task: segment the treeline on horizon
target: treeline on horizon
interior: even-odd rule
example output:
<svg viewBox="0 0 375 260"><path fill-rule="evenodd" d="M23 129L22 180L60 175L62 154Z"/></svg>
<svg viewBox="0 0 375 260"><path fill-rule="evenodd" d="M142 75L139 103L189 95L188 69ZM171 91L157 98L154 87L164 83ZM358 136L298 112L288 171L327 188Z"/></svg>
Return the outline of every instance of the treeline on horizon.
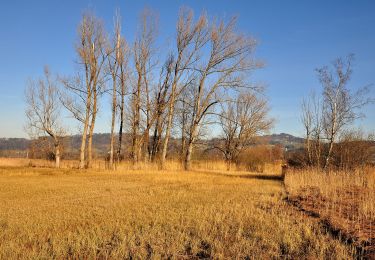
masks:
<svg viewBox="0 0 375 260"><path fill-rule="evenodd" d="M210 18L204 13L196 18L190 8L181 8L178 16L173 44L167 47L156 45L159 40L157 14L148 8L141 13L134 42L128 42L121 29L122 24L119 12L114 15L113 33L106 32L102 20L90 12L84 13L78 28L75 44L77 65L74 75L67 76L53 75L46 66L43 78L29 81L26 89L27 107L26 112L28 133L34 140L46 135L53 144L53 156L59 168L62 149L62 140L67 134L62 111L69 114L80 123L79 169L90 168L93 158L93 136L98 113L102 112L101 101L105 95L111 97L111 115L108 162L110 168L126 157L134 163L143 162L159 163L161 169L165 168L166 158L179 158L187 171L191 168L192 154L202 155L200 145L205 138L212 135L212 125L218 125L220 130L219 138L207 148L225 160L230 170L232 164L238 164L241 159L249 157L249 151L256 137L269 131L275 122L269 115L269 106L262 87L251 81L250 75L264 65L253 56L258 41L238 30L235 17L227 20ZM361 108L374 100L368 97L369 88L365 87L353 92L348 85L352 72L353 55L333 61L332 67L326 66L316 70L322 86L322 94L311 94L302 104L302 121L306 133L304 149L288 159L292 164L327 169L331 166L343 167L336 157L343 149L339 146L346 143L364 144L363 140L372 140L373 136L365 136L358 131L352 131L351 126L354 121L362 117ZM369 147L362 146L361 155L368 154ZM282 147L278 147L282 153L277 159L283 159ZM348 151L345 158L351 158ZM365 161L370 161L371 153ZM123 140L126 132L127 142Z"/></svg>

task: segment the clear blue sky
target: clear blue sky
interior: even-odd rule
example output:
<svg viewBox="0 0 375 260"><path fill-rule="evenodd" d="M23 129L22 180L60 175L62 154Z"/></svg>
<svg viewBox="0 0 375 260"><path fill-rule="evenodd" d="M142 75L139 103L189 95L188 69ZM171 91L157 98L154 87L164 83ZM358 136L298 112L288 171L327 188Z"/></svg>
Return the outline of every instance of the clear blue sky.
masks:
<svg viewBox="0 0 375 260"><path fill-rule="evenodd" d="M314 88L319 88L314 69L328 63L337 57L352 53L356 55L354 73L351 83L354 88L375 82L375 1L348 0L344 1L309 1L305 0L283 1L253 1L249 0L237 1L224 0L166 1L83 1L64 1L60 0L38 1L15 1L2 1L0 14L0 137L25 137L23 126L25 121L24 110L24 89L28 78L42 76L44 64L48 64L53 72L68 75L74 71L76 29L83 11L89 8L105 20L107 28L111 28L113 15L116 8L120 8L123 20L123 32L130 42L133 38L138 16L145 5L159 12L160 34L163 43L167 43L173 38L177 14L180 7L184 5L193 8L197 15L204 9L211 16L229 17L233 15L239 15L239 28L244 32L249 33L260 41L256 56L266 62L266 67L254 74L254 80L268 85L267 93L272 109L272 114L277 120L273 133L285 132L297 135L303 134L299 119L301 98ZM366 108L365 113L367 118L357 123L368 131L375 131L375 105ZM95 132L109 132L109 114L102 111ZM101 103L109 103L106 98ZM374 86L371 95L375 95Z"/></svg>

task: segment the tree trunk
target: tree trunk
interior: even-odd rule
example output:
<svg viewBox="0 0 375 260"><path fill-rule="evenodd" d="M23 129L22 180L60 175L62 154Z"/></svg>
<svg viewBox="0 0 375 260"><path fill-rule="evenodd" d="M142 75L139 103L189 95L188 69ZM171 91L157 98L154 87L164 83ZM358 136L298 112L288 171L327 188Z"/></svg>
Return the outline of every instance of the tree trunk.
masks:
<svg viewBox="0 0 375 260"><path fill-rule="evenodd" d="M187 171L191 170L191 159L193 148L193 142L191 141L189 141L186 153L185 160L184 169Z"/></svg>
<svg viewBox="0 0 375 260"><path fill-rule="evenodd" d="M170 135L171 130L172 126L173 117L174 109L174 102L171 101L174 99L170 98L172 99L168 102L171 102L169 108L167 124L167 127L163 144L163 148L161 158L161 169L164 169L168 146Z"/></svg>
<svg viewBox="0 0 375 260"><path fill-rule="evenodd" d="M198 132L198 130L196 122L193 122L193 124L190 132L190 136L186 152L185 158L185 162L184 167L186 171L189 171L191 168L191 158L193 150L193 145L197 136Z"/></svg>
<svg viewBox="0 0 375 260"><path fill-rule="evenodd" d="M111 124L111 128L110 153L109 163L110 169L113 169L114 159L114 132L115 124L116 106L116 79L114 76L113 81L113 91L112 96L113 94L112 101L112 113Z"/></svg>
<svg viewBox="0 0 375 260"><path fill-rule="evenodd" d="M331 139L329 143L329 148L325 162L324 166L324 170L326 170L328 168L332 154L333 147L334 141Z"/></svg>
<svg viewBox="0 0 375 260"><path fill-rule="evenodd" d="M140 116L140 101L141 83L142 77L141 73L138 73L137 91L136 94L134 102L134 112L133 133L132 150L133 160L133 164L134 164L139 161L140 149L139 138L138 133L139 135Z"/></svg>
<svg viewBox="0 0 375 260"><path fill-rule="evenodd" d="M60 145L57 141L57 143L55 143L55 166L56 168L60 168Z"/></svg>
<svg viewBox="0 0 375 260"><path fill-rule="evenodd" d="M95 112L93 112L92 118L89 131L88 142L88 153L87 164L87 168L91 168L92 164L92 145L94 129L96 119L96 100L94 100L94 107L93 109Z"/></svg>
<svg viewBox="0 0 375 260"><path fill-rule="evenodd" d="M308 165L310 166L312 163L311 149L311 145L309 133L308 135L307 133L306 142L308 157Z"/></svg>
<svg viewBox="0 0 375 260"><path fill-rule="evenodd" d="M125 83L123 67L121 66L120 65L121 83L121 94L120 113L120 117L119 136L119 140L117 154L117 160L119 161L121 160L122 144L123 127L124 123L124 119L125 101Z"/></svg>
<svg viewBox="0 0 375 260"><path fill-rule="evenodd" d="M150 146L149 133L149 129L147 128L144 133L143 139L144 149L144 161L145 163L149 162L150 158L150 154L151 154L150 150L151 150Z"/></svg>
<svg viewBox="0 0 375 260"><path fill-rule="evenodd" d="M87 133L89 118L89 108L86 113L86 119L85 119L83 131L81 141L80 154L80 158L79 167L80 169L84 169L85 167L85 159L86 145Z"/></svg>
<svg viewBox="0 0 375 260"><path fill-rule="evenodd" d="M321 145L319 136L316 140L316 145L315 149L316 149L315 153L316 159L316 164L318 169L320 168L320 164L321 152Z"/></svg>
<svg viewBox="0 0 375 260"><path fill-rule="evenodd" d="M79 169L84 169L85 167L85 156L86 148L87 132L89 124L90 119L91 101L91 91L89 87L87 87L88 93L86 103L86 112L83 130L82 134L80 152L80 156ZM86 74L86 81L88 81L87 76Z"/></svg>
<svg viewBox="0 0 375 260"><path fill-rule="evenodd" d="M154 162L155 160L158 149L159 135L158 128L159 130L159 119L160 121L159 115L156 120L154 131L152 142L151 155L151 161Z"/></svg>
<svg viewBox="0 0 375 260"><path fill-rule="evenodd" d="M203 87L205 80L205 76L201 81L199 85L198 94L195 98L195 102L193 112L190 129L190 134L185 160L185 170L190 170L191 166L191 159L193 147L193 144L198 134L199 119L200 115L199 111L200 109L200 102L203 92Z"/></svg>
<svg viewBox="0 0 375 260"><path fill-rule="evenodd" d="M93 131L93 127L90 126L90 128L88 138L88 143L87 152L88 150L87 162L86 166L87 168L91 168L92 164L92 147Z"/></svg>
<svg viewBox="0 0 375 260"><path fill-rule="evenodd" d="M185 134L186 128L186 120L185 99L183 102L182 114L182 118L181 123L182 123L181 132L181 148L180 155L181 161L182 163L185 154L186 144L186 138Z"/></svg>
<svg viewBox="0 0 375 260"><path fill-rule="evenodd" d="M119 134L117 154L117 158L118 162L121 160L122 142L123 129L124 115L123 117L124 109L124 98L122 95L121 99L120 114L120 119Z"/></svg>
<svg viewBox="0 0 375 260"><path fill-rule="evenodd" d="M161 141L161 137L163 130L163 117L162 119L163 113L163 109L162 107L164 103L164 99L166 92L165 92L163 96L163 101L160 100L160 96L158 99L158 103L157 108L158 110L157 115L155 121L155 125L153 137L152 141L151 154L151 159L153 163L160 151Z"/></svg>
<svg viewBox="0 0 375 260"><path fill-rule="evenodd" d="M163 144L163 148L161 158L161 169L164 169L168 146L170 135L170 134L172 127L173 119L175 104L178 81L179 76L178 75L179 71L178 69L180 65L182 52L180 53L177 59L174 70L174 76L171 90L171 94L169 102L169 107L167 121L167 126L164 140Z"/></svg>
<svg viewBox="0 0 375 260"><path fill-rule="evenodd" d="M227 171L230 171L231 169L231 161L229 158L227 161Z"/></svg>
<svg viewBox="0 0 375 260"><path fill-rule="evenodd" d="M184 133L181 137L181 149L180 153L181 161L183 160L185 154L186 146L186 139Z"/></svg>
<svg viewBox="0 0 375 260"><path fill-rule="evenodd" d="M82 135L81 141L80 154L79 168L82 169L86 168L85 167L85 155L86 141L87 133L86 135L87 129L87 124L85 123L84 129Z"/></svg>

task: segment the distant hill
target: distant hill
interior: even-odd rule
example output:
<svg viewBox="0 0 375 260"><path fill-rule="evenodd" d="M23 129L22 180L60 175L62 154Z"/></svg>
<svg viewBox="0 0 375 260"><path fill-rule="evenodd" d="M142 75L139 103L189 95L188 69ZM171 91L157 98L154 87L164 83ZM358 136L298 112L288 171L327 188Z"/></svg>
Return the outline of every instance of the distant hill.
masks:
<svg viewBox="0 0 375 260"><path fill-rule="evenodd" d="M264 139L265 139L265 142L272 145L276 145L278 144L283 146L289 150L297 149L303 146L305 139L300 137L298 137L285 133L281 133L279 134L265 135L259 138Z"/></svg>
<svg viewBox="0 0 375 260"><path fill-rule="evenodd" d="M0 151L9 150L24 150L28 149L30 142L30 140L25 138L0 138Z"/></svg>
<svg viewBox="0 0 375 260"><path fill-rule="evenodd" d="M299 137L294 136L286 133L279 133L281 134L276 134L260 136L258 139L261 143L275 145L279 144L289 149L298 148L303 145L304 139ZM24 151L28 149L31 143L31 140L24 138L0 138L0 151L8 151L13 150ZM108 133L95 133L93 139L93 145L95 149L99 151L103 151L107 150L109 146L110 134ZM67 138L70 145L71 149L79 149L80 146L81 136L79 135L68 136ZM129 135L124 133L124 140L129 139Z"/></svg>

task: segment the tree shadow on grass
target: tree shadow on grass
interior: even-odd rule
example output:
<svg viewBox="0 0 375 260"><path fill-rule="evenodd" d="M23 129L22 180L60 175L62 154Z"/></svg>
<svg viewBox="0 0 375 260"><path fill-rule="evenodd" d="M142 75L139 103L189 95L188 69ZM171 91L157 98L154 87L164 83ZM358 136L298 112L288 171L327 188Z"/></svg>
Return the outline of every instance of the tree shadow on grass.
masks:
<svg viewBox="0 0 375 260"><path fill-rule="evenodd" d="M239 174L233 174L222 172L206 171L198 170L194 170L194 172L201 173L209 175L220 176L237 178L256 179L263 180L267 180L278 181L282 182L283 180L283 176L279 174L265 174L259 173Z"/></svg>

